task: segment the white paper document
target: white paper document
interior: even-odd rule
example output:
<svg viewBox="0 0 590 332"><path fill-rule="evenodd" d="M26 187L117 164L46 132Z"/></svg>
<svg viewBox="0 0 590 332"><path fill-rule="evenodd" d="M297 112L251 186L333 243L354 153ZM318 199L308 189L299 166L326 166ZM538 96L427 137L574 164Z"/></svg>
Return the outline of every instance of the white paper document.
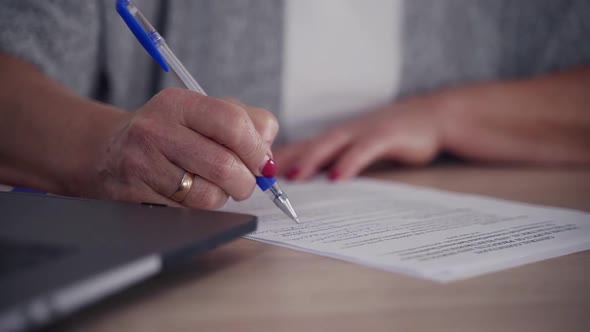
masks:
<svg viewBox="0 0 590 332"><path fill-rule="evenodd" d="M590 249L590 214L564 209L539 206L465 194L461 194L374 180L357 180L335 184L318 180L300 184L281 184L299 215L302 224L296 224L285 216L263 193L258 192L250 199L241 203L230 202L223 210L254 214L259 217L258 230L247 237L252 239L379 268L443 282L461 279L583 250Z"/></svg>

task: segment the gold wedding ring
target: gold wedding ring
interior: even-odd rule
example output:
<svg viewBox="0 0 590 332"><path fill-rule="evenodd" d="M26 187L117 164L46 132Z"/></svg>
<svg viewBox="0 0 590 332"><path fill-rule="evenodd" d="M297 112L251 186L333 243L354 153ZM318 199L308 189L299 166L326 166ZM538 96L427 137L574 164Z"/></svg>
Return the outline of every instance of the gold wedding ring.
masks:
<svg viewBox="0 0 590 332"><path fill-rule="evenodd" d="M182 178L177 191L170 197L173 200L180 203L181 202L185 199L192 187L194 178L194 174L187 172L185 172Z"/></svg>

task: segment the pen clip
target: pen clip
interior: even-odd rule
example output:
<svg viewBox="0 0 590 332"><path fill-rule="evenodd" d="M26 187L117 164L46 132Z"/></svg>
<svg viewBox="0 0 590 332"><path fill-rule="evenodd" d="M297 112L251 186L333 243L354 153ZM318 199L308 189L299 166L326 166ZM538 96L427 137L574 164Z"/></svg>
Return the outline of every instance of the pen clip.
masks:
<svg viewBox="0 0 590 332"><path fill-rule="evenodd" d="M116 0L116 10L132 32L145 49L156 61L160 65L164 71L169 72L169 67L150 35L154 33L158 34L155 29L152 31L146 31L142 25L137 20L133 14L129 10L129 6L133 6L135 11L141 15L141 14L135 6L130 0Z"/></svg>

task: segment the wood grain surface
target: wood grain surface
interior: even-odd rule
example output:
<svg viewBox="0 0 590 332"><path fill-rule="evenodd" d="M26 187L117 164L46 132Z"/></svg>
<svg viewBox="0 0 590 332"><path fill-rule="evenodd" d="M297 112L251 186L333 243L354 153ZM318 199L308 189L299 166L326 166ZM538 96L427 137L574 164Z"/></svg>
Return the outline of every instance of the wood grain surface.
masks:
<svg viewBox="0 0 590 332"><path fill-rule="evenodd" d="M590 250L448 284L441 284L248 240L241 239L195 260L185 267L157 277L111 298L76 315L52 329L61 331L321 331L590 331ZM442 165L421 169L400 169L375 172L368 174L381 179L462 192L479 194L520 201L590 211L590 169L578 169Z"/></svg>

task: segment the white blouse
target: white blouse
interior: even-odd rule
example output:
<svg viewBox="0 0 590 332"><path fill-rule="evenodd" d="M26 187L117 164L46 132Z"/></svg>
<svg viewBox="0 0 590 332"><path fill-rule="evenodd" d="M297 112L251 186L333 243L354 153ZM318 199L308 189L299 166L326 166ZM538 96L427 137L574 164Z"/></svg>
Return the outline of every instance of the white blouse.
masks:
<svg viewBox="0 0 590 332"><path fill-rule="evenodd" d="M391 102L396 95L400 76L401 54L401 0L287 0L285 8L284 47L281 117L281 128L287 140L300 139L316 133L346 118L374 109Z"/></svg>

